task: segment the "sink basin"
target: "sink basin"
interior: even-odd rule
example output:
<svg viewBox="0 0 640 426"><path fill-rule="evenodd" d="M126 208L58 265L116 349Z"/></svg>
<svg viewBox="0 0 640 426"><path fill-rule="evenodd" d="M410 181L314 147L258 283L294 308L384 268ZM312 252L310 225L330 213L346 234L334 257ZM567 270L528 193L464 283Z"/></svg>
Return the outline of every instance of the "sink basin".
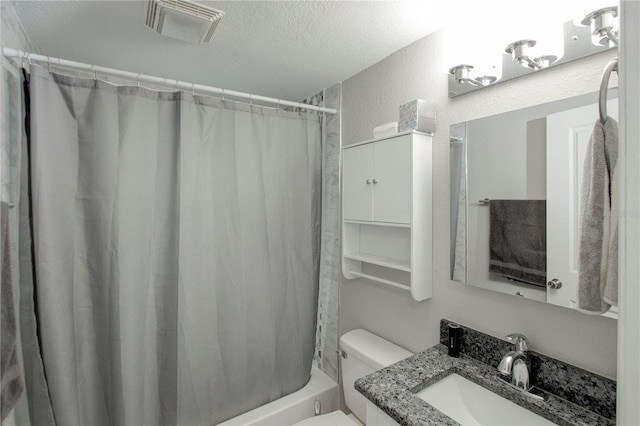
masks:
<svg viewBox="0 0 640 426"><path fill-rule="evenodd" d="M457 374L451 374L432 385L417 393L416 395L452 419L463 425L528 425L551 425L555 424L471 381Z"/></svg>

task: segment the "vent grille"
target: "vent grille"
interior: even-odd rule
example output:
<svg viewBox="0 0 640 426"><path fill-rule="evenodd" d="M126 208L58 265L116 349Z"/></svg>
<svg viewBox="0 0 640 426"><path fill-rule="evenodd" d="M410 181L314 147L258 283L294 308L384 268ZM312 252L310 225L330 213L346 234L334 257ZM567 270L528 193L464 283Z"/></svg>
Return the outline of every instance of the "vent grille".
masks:
<svg viewBox="0 0 640 426"><path fill-rule="evenodd" d="M222 11L187 0L149 0L148 5L146 21L146 25L160 33L166 35L186 41L192 41L202 43L210 41L214 31L225 13ZM197 24L197 26L205 29L200 40L187 40L178 36L173 35L163 31L163 24L165 19L168 15L187 17Z"/></svg>

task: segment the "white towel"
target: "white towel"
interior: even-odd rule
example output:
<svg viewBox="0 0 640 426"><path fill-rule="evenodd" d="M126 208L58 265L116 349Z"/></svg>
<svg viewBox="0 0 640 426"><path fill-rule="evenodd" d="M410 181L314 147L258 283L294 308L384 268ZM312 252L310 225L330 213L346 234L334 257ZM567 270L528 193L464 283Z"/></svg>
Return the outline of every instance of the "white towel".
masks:
<svg viewBox="0 0 640 426"><path fill-rule="evenodd" d="M618 194L616 169L618 146L618 135L617 122L609 116L603 125L598 119L595 125L587 148L581 192L581 221L578 262L577 309L587 313L600 314L609 310L610 306L617 304L617 269L618 241L617 218Z"/></svg>

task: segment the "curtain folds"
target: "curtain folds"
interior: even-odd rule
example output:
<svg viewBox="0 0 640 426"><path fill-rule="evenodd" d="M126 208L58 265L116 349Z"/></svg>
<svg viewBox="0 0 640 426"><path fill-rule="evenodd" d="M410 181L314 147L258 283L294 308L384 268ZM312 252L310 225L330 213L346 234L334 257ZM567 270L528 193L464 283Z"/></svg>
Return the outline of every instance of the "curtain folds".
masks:
<svg viewBox="0 0 640 426"><path fill-rule="evenodd" d="M314 357L314 364L337 382L339 381L339 369L338 346L339 338L339 287L341 262L340 243L340 157L341 151L340 128L340 114L326 116L323 122L322 179L322 220L320 258L318 306L316 334L316 347ZM311 99L310 103L317 105L321 104L326 107L340 109L341 99L341 83L338 83Z"/></svg>
<svg viewBox="0 0 640 426"><path fill-rule="evenodd" d="M180 93L159 92L135 87L117 87L101 81L56 75L34 65L31 70L31 177L33 188L34 254L42 356L57 424L146 425L213 425L303 387L309 377L314 347L319 258L321 138L319 116L278 111Z"/></svg>

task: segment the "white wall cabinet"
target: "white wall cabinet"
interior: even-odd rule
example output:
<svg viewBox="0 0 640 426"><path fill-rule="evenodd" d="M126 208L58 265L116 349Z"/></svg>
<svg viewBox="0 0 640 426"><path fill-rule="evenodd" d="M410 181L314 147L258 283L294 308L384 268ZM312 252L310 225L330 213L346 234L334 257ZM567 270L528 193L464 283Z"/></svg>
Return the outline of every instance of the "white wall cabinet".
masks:
<svg viewBox="0 0 640 426"><path fill-rule="evenodd" d="M368 141L347 146L343 150L343 226L342 230L343 258L343 274L348 279L362 278L374 282L409 291L415 300L423 300L431 297L432 281L431 273L432 259L432 187L432 136L412 131L383 139Z"/></svg>
<svg viewBox="0 0 640 426"><path fill-rule="evenodd" d="M411 134L344 149L343 159L344 171L344 219L351 220L370 221L409 224L411 219L411 170L409 166L411 162Z"/></svg>

